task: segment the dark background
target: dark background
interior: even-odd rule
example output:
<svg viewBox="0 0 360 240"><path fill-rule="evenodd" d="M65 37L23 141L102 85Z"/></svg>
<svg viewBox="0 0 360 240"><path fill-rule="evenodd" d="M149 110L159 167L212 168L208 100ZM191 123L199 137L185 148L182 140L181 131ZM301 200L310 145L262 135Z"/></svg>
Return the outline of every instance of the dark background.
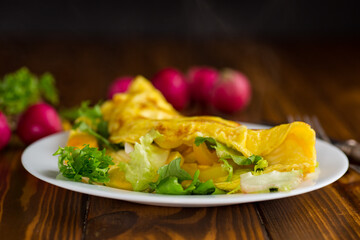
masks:
<svg viewBox="0 0 360 240"><path fill-rule="evenodd" d="M296 1L292 0L254 1L222 1L218 0L176 1L163 0L151 1L93 1L77 0L55 1L39 0L35 1L13 0L13 1L0 1L0 37L4 38L13 37L94 37L169 37L202 38L214 37L219 38L227 38L242 37L260 39L321 37L330 38L357 37L360 32L360 17L357 1Z"/></svg>
<svg viewBox="0 0 360 240"><path fill-rule="evenodd" d="M292 74L287 75L286 71L297 71L313 83L322 83L321 74L325 74L324 82L330 77L337 76L334 81L346 83L353 88L357 89L360 46L360 16L357 1L299 1L289 0L259 1L222 1L218 0L178 1L163 0L153 1L87 1L83 0L67 1L48 1L44 0L30 1L20 0L4 1L0 0L0 77L25 66L37 75L48 71L54 75L61 97L61 104L69 107L86 99L95 102L105 97L109 85L117 77L127 75L134 76L140 74L150 79L159 70L166 67L174 67L185 73L191 66L202 65L212 66L218 69L231 68L241 71L251 79L257 98L265 99L270 86L275 83L282 87L288 82L296 84ZM68 95L69 86L77 90L76 94ZM261 106L251 108L257 113ZM97 91L86 91L95 87ZM90 86L88 82L97 83Z"/></svg>

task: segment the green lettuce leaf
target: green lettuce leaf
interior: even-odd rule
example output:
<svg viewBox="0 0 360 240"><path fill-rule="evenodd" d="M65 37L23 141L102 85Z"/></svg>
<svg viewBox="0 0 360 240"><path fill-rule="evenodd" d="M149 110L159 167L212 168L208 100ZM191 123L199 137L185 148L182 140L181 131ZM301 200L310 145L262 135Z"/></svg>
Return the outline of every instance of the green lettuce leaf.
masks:
<svg viewBox="0 0 360 240"><path fill-rule="evenodd" d="M294 170L290 172L284 172L272 171L272 172L259 175L254 174L250 172L240 175L241 188L242 192L247 193L273 192L278 191L288 191L297 187L301 183L302 179L302 172L299 170Z"/></svg>
<svg viewBox="0 0 360 240"><path fill-rule="evenodd" d="M224 192L216 188L212 180L209 180L203 183L199 183L193 191L192 193L196 195L203 195L218 194L222 193Z"/></svg>
<svg viewBox="0 0 360 240"><path fill-rule="evenodd" d="M77 129L81 131L82 132L88 133L90 135L94 136L97 140L99 144L101 149L103 149L105 146L114 150L118 150L123 148L123 145L121 144L114 144L109 141L105 136L100 134L100 132L96 130L91 127L86 123L82 121L80 122L79 122L74 125L74 129Z"/></svg>
<svg viewBox="0 0 360 240"><path fill-rule="evenodd" d="M93 125L92 124L96 126L99 121L102 120L102 114L101 110L100 103L97 104L92 107L90 105L90 101L83 101L80 105L72 108L68 108L62 109L59 112L62 118L63 118L72 122L76 120L77 118L82 117L88 119L90 125Z"/></svg>
<svg viewBox="0 0 360 240"><path fill-rule="evenodd" d="M157 181L160 181L168 177L172 176L177 177L180 182L181 182L185 180L192 180L192 178L190 174L180 167L180 164L181 158L176 158L167 165L160 167L158 171L159 176L159 180Z"/></svg>
<svg viewBox="0 0 360 240"><path fill-rule="evenodd" d="M203 184L198 178L201 171L197 170L192 178L185 170L180 167L181 158L177 158L172 161L168 164L162 167L158 170L159 177L157 182L150 183L150 188L156 192L160 194L181 195L187 195L191 194L198 195L207 195L216 193L217 195L221 192L214 185L212 180L209 180ZM184 187L180 184L185 180L193 180L188 187L184 189Z"/></svg>
<svg viewBox="0 0 360 240"><path fill-rule="evenodd" d="M78 110L78 117L81 117L86 119L92 123L90 124L95 126L99 123L98 122L102 120L102 114L100 106L100 104L96 104L92 107L88 106L90 105L90 102L89 101L86 101L82 102L80 107Z"/></svg>
<svg viewBox="0 0 360 240"><path fill-rule="evenodd" d="M266 167L268 167L268 162L265 160L263 159L261 159L257 161L254 167L254 172L258 174L263 172Z"/></svg>
<svg viewBox="0 0 360 240"><path fill-rule="evenodd" d="M195 140L195 145L198 146L203 143L206 143L209 148L214 149L215 149L217 156L221 159L231 159L238 165L246 165L257 164L257 162L261 160L266 161L260 156L256 155L252 155L248 157L244 156L243 154L238 151L234 149L232 149L221 143L217 142L214 138L208 137L196 137Z"/></svg>
<svg viewBox="0 0 360 240"><path fill-rule="evenodd" d="M268 166L268 162L260 156L256 155L252 155L248 157L245 156L241 153L234 149L232 149L221 143L217 142L214 138L208 137L196 137L194 142L196 146L198 146L203 143L205 143L209 149L215 149L216 153L219 158L219 161L221 161L225 164L223 166L229 173L227 181L230 181L233 175L233 166L227 160L231 160L238 165L243 166L250 165L254 165L254 171L257 175L262 174L262 171Z"/></svg>
<svg viewBox="0 0 360 240"><path fill-rule="evenodd" d="M79 116L79 107L74 107L70 108L64 108L59 110L59 114L62 119L65 119L71 122L74 122Z"/></svg>
<svg viewBox="0 0 360 240"><path fill-rule="evenodd" d="M73 129L76 129L82 132L88 133L96 138L99 144L100 148L104 148L105 147L110 148L116 151L123 148L123 144L117 144L111 143L108 139L110 135L108 129L108 122L104 120L99 103L92 107L89 106L89 102L86 101L81 104L81 107L77 111L76 117L77 119L74 125L73 124ZM74 115L74 112L70 113Z"/></svg>
<svg viewBox="0 0 360 240"><path fill-rule="evenodd" d="M59 103L59 99L58 95L57 90L55 87L55 80L53 76L49 73L45 73L40 77L39 84L39 89L44 98L51 103L51 104L56 105Z"/></svg>
<svg viewBox="0 0 360 240"><path fill-rule="evenodd" d="M222 161L224 164L222 166L229 174L226 181L231 181L233 174L233 166L229 164L227 160L223 158L220 158L219 161Z"/></svg>
<svg viewBox="0 0 360 240"><path fill-rule="evenodd" d="M169 154L169 150L164 150L160 148L153 144L153 140L160 136L160 133L153 129L148 133L144 136L140 138L140 143L135 143L134 147L134 151L130 153L131 160L127 163L121 163L120 166L125 172L125 176L126 180L132 184L134 191L143 191L149 188L149 183L154 182L157 176L157 171L160 167L164 165L166 161Z"/></svg>
<svg viewBox="0 0 360 240"><path fill-rule="evenodd" d="M194 177L194 181L191 183L189 187L184 190L183 186L181 184L182 181L187 180L191 180L193 179L190 174L180 167L181 158L176 158L168 164L163 166L159 168L157 172L159 175L158 181L150 184L150 188L156 191L156 193L164 194L179 195L183 195L190 194L195 187L194 186L198 178L199 172L195 173Z"/></svg>
<svg viewBox="0 0 360 240"><path fill-rule="evenodd" d="M187 195L191 193L190 189L189 191L188 188L185 190L184 190L183 186L179 182L177 177L173 176L169 176L161 181L157 184L155 189L156 193L160 194L179 195Z"/></svg>

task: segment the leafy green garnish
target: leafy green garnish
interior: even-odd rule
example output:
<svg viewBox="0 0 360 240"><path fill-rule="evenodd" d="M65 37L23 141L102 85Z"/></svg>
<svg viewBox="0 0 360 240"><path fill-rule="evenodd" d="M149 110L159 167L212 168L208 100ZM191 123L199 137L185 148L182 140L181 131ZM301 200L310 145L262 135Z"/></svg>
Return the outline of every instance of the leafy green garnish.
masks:
<svg viewBox="0 0 360 240"><path fill-rule="evenodd" d="M229 164L227 160L223 158L221 158L218 160L224 162L224 166L223 164L222 166L229 174L226 181L231 181L233 174L233 166Z"/></svg>
<svg viewBox="0 0 360 240"><path fill-rule="evenodd" d="M254 167L254 172L260 172L264 171L265 168L268 167L268 162L265 160L261 158L261 159L257 161Z"/></svg>
<svg viewBox="0 0 360 240"><path fill-rule="evenodd" d="M123 145L121 144L114 144L110 142L107 138L102 135L96 130L95 130L88 125L87 123L81 121L77 123L76 123L73 128L89 134L95 137L98 141L100 147L102 148L106 147L110 148L114 150L118 150L123 148Z"/></svg>
<svg viewBox="0 0 360 240"><path fill-rule="evenodd" d="M125 179L131 183L134 191L144 191L149 187L149 183L153 182L157 176L157 170L166 163L169 154L169 150L165 150L160 148L153 144L154 139L162 135L160 133L153 129L150 132L140 138L140 143L135 143L134 147L134 151L130 153L131 160L127 163L120 163L120 168L125 171Z"/></svg>
<svg viewBox="0 0 360 240"><path fill-rule="evenodd" d="M203 183L199 183L193 191L192 194L199 195L204 195L217 194L224 193L224 192L217 188L215 186L212 180L209 180Z"/></svg>
<svg viewBox="0 0 360 240"><path fill-rule="evenodd" d="M159 176L159 180L157 181L161 181L161 180L171 176L177 177L180 182L181 182L185 180L192 180L192 178L190 174L180 167L180 164L181 158L177 158L172 161L167 165L160 167L158 171Z"/></svg>
<svg viewBox="0 0 360 240"><path fill-rule="evenodd" d="M78 111L78 117L81 117L86 119L89 121L91 125L95 125L96 126L103 118L100 106L100 104L97 104L92 107L88 106L90 105L90 102L89 101L86 101L82 102L80 107Z"/></svg>
<svg viewBox="0 0 360 240"><path fill-rule="evenodd" d="M252 160L246 157L241 153L224 145L224 144L217 142L214 138L208 137L196 137L195 140L195 145L198 146L203 143L207 144L208 148L213 149L217 150L216 151L217 156L221 159L232 159L236 164L241 165L248 165L252 164Z"/></svg>
<svg viewBox="0 0 360 240"><path fill-rule="evenodd" d="M22 112L29 106L40 101L43 98L52 104L58 104L58 95L55 86L55 81L52 75L48 73L43 74L40 78L30 72L27 68L24 67L13 73L6 75L0 83L0 111L4 112L7 115L14 115L18 114Z"/></svg>
<svg viewBox="0 0 360 240"><path fill-rule="evenodd" d="M191 194L200 195L207 195L215 193L217 189L214 184L212 180L208 180L207 182L203 183L198 179L200 172L199 170L196 171L193 178L185 170L180 167L181 158L177 158L172 161L167 165L161 167L158 171L159 177L157 182L150 183L150 188L156 192L160 194L181 195L187 195ZM192 180L189 186L184 189L181 183L186 180ZM217 191L217 195L220 191Z"/></svg>
<svg viewBox="0 0 360 240"><path fill-rule="evenodd" d="M89 106L89 102L85 100L81 105L77 112L77 119L73 127L73 128L83 132L87 133L95 137L98 141L100 147L102 148L107 147L116 150L123 148L123 144L115 144L111 143L108 139L109 135L108 127L108 123L103 118L99 103L92 107Z"/></svg>
<svg viewBox="0 0 360 240"><path fill-rule="evenodd" d="M194 142L197 147L204 142L210 149L214 149L220 161L224 162L224 167L229 173L227 181L231 180L233 173L233 166L226 160L231 160L238 165L255 165L254 170L257 174L261 174L264 169L268 166L268 162L260 156L256 155L252 155L248 157L245 156L241 153L234 149L232 149L221 143L217 142L214 138L208 137L196 137Z"/></svg>
<svg viewBox="0 0 360 240"><path fill-rule="evenodd" d="M185 180L192 180L192 179L191 175L180 167L180 164L181 158L176 158L168 164L163 166L159 168L157 172L159 175L159 177L156 183L154 183L150 184L152 188L154 188L155 190L156 185L160 184L161 181L169 177L175 177L180 183Z"/></svg>
<svg viewBox="0 0 360 240"><path fill-rule="evenodd" d="M59 100L57 90L55 87L55 80L53 76L49 73L45 73L40 77L39 84L39 88L40 92L46 100L55 105L58 104Z"/></svg>
<svg viewBox="0 0 360 240"><path fill-rule="evenodd" d="M100 135L106 139L108 139L110 135L108 128L108 122L103 120L103 118L97 125L97 131Z"/></svg>
<svg viewBox="0 0 360 240"><path fill-rule="evenodd" d="M217 156L221 159L231 159L238 165L246 165L257 164L258 160L259 161L264 159L260 156L256 155L252 155L248 157L244 156L243 154L234 149L232 149L221 143L217 142L214 138L208 137L196 137L195 140L196 147L203 143L206 143L209 148L217 150L216 151Z"/></svg>
<svg viewBox="0 0 360 240"><path fill-rule="evenodd" d="M100 103L95 104L94 106L90 106L90 101L83 101L80 105L75 107L62 109L59 112L62 118L66 119L70 121L74 121L81 117L82 122L85 118L90 125L97 125L99 121L103 119L102 113L101 110Z"/></svg>
<svg viewBox="0 0 360 240"><path fill-rule="evenodd" d="M59 155L58 160L58 166L60 171L62 175L69 179L76 181L81 181L83 177L89 178L89 183L97 182L95 183L104 183L109 181L108 173L110 165L114 164L110 156L105 155L105 148L101 152L96 148L89 147L89 145L85 145L82 149L77 148L68 146L63 148L61 147L53 154L54 156Z"/></svg>
<svg viewBox="0 0 360 240"><path fill-rule="evenodd" d="M205 142L208 146L209 148L213 148L215 149L217 145L217 141L214 139L210 137L196 137L194 142L196 146L201 146L199 145Z"/></svg>
<svg viewBox="0 0 360 240"><path fill-rule="evenodd" d="M187 188L185 190L181 184L175 176L170 176L163 180L157 185L155 189L156 193L160 194L179 195L187 195L191 193L191 192L194 188L194 186L190 186Z"/></svg>
<svg viewBox="0 0 360 240"><path fill-rule="evenodd" d="M65 119L71 122L74 122L79 116L79 107L72 107L74 108L69 108L61 109L59 110L59 114L62 119Z"/></svg>

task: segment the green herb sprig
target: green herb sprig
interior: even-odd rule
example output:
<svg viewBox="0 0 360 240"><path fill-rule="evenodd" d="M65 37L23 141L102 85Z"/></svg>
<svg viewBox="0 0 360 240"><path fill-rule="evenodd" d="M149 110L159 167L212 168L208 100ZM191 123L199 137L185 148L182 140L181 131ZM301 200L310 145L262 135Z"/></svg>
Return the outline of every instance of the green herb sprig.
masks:
<svg viewBox="0 0 360 240"><path fill-rule="evenodd" d="M110 148L114 150L118 150L123 148L123 144L115 144L111 143L108 139L109 135L108 126L108 122L103 119L103 116L100 108L100 104L97 104L92 107L89 106L89 102L86 101L81 104L81 107L78 109L75 124L73 125L73 129L76 129L82 132L85 132L95 137L98 141L100 148L104 148L105 147Z"/></svg>
<svg viewBox="0 0 360 240"><path fill-rule="evenodd" d="M63 148L61 147L53 154L54 156L58 155L58 166L60 171L63 176L69 179L76 181L81 181L85 177L89 179L89 183L104 183L109 182L109 178L108 173L110 166L114 164L110 156L105 155L105 148L101 151L96 148L89 147L87 144L85 147L81 149L73 147L68 146Z"/></svg>

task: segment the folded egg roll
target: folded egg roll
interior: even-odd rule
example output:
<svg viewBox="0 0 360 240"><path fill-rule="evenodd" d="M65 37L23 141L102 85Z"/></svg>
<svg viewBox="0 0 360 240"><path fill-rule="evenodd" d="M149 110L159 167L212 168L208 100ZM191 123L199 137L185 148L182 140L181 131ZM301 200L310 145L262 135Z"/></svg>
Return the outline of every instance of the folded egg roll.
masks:
<svg viewBox="0 0 360 240"><path fill-rule="evenodd" d="M104 120L108 122L109 142L116 144L125 144L125 150L115 151L110 150L109 154L114 157L116 163L124 162L128 167L120 167L116 165L109 170L110 180L109 186L142 191L150 186L146 184L136 184L140 181L134 180L135 168L135 154L131 155L131 151L140 151L140 146L145 140L144 136L157 132L149 143L153 146L151 151L164 151L155 156L161 156L162 161L156 160L156 165L150 161L149 165L155 173L162 166L177 158L181 158L181 166L192 175L196 170L200 171L199 179L203 181L212 180L218 188L228 191L241 191L241 188L251 191L251 187L241 185L241 176L244 176L243 181L251 181L243 175L248 166L254 167L255 162L249 162L244 165L236 161L240 155L243 159L258 156L267 161L267 166L263 168L262 174L270 174L274 172L290 172L295 171L302 178L308 174L314 172L317 165L315 146L315 132L308 124L301 122L296 122L284 124L267 129L248 129L245 125L213 116L197 116L189 117L183 116L172 107L158 90L154 88L150 82L139 75L133 82L127 92L114 95L113 99L109 100L102 104L101 109ZM137 177L141 178L146 175L148 181L156 181L159 175L140 171ZM231 168L232 175L228 177L228 171L223 170ZM76 135L76 130L72 130L72 136ZM226 149L226 154L220 150ZM203 141L196 145L196 141ZM148 147L143 151L150 151ZM127 145L130 150L126 151ZM131 169L132 160L134 162Z"/></svg>

